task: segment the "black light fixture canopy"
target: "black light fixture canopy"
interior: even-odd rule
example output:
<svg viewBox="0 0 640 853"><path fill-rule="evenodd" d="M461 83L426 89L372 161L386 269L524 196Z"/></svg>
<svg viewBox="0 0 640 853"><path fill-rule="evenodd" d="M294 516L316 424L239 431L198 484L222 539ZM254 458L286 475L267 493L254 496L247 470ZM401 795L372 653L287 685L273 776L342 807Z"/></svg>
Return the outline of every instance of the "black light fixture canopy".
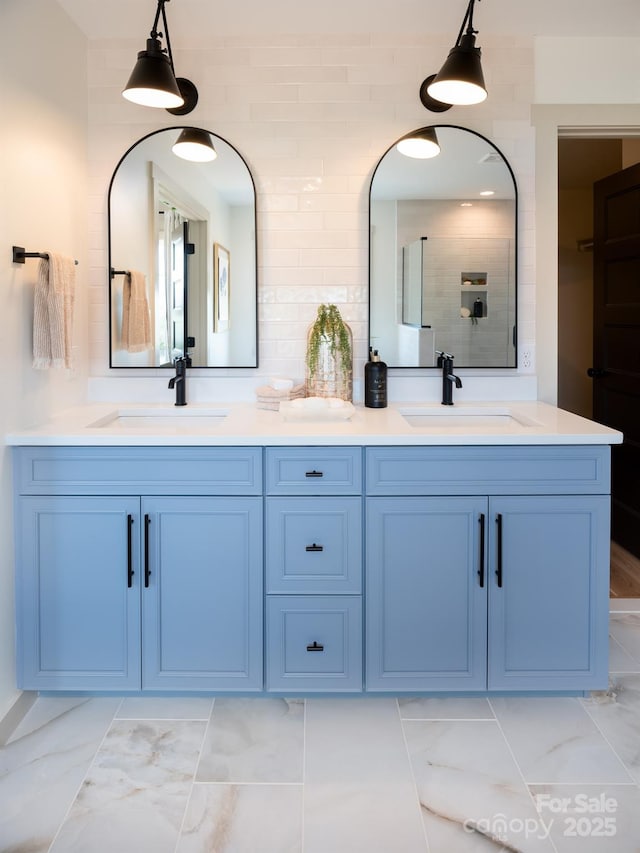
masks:
<svg viewBox="0 0 640 853"><path fill-rule="evenodd" d="M146 49L138 53L137 61L125 88L122 93L126 99L141 105L164 109L175 115L185 115L193 110L198 100L198 94L195 85L185 78L176 78L165 9L165 4L170 0L157 0L157 7L152 29L146 43ZM159 18L162 18L164 33L158 31ZM161 40L164 36L167 48L162 47Z"/></svg>
<svg viewBox="0 0 640 853"><path fill-rule="evenodd" d="M480 103L486 99L487 93L481 65L481 49L475 45L475 37L478 31L473 28L473 16L475 0L470 0L455 44L439 72L427 78L420 87L420 98L424 106L431 111L444 112L452 105L470 105Z"/></svg>

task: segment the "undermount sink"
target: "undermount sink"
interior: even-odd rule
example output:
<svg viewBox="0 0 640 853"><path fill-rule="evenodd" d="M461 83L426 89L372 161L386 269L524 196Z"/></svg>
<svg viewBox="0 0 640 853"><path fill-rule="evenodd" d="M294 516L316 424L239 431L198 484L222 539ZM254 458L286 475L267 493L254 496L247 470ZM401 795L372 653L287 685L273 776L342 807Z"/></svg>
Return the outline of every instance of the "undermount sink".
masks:
<svg viewBox="0 0 640 853"><path fill-rule="evenodd" d="M477 428L510 431L539 426L538 422L527 416L508 407L484 406L464 406L458 407L443 406L439 408L433 407L403 407L398 411L410 427L421 429L457 429L466 430Z"/></svg>
<svg viewBox="0 0 640 853"><path fill-rule="evenodd" d="M114 428L148 430L154 430L159 429L181 431L189 430L194 431L210 430L220 426L228 415L228 411L223 409L168 407L164 408L136 408L116 410L89 424L89 428Z"/></svg>

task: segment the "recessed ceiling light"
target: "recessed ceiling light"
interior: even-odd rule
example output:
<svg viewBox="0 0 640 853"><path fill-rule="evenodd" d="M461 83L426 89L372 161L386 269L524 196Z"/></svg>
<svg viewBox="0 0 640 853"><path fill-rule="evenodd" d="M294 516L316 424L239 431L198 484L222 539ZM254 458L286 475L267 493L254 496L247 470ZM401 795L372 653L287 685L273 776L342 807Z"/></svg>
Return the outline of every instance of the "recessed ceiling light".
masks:
<svg viewBox="0 0 640 853"><path fill-rule="evenodd" d="M471 202L464 202L459 205L462 207L469 207L473 206Z"/></svg>
<svg viewBox="0 0 640 853"><path fill-rule="evenodd" d="M480 191L480 196L487 197L493 196L495 193L495 191L491 190Z"/></svg>

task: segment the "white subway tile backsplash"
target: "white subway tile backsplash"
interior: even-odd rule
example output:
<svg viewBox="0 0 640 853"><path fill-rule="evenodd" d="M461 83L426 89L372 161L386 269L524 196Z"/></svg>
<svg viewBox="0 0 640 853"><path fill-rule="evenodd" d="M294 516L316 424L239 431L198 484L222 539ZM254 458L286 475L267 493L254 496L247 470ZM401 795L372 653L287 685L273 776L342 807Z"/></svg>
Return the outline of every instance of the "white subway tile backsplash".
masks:
<svg viewBox="0 0 640 853"><path fill-rule="evenodd" d="M327 46L322 51L322 63L327 66L337 65L342 66L389 66L393 64L393 48L362 46L355 46L347 45L343 47Z"/></svg>
<svg viewBox="0 0 640 853"><path fill-rule="evenodd" d="M370 180L376 163L393 141L412 128L438 122L466 125L492 138L511 160L518 184L521 237L519 323L521 339L535 340L534 231L534 136L528 115L533 85L533 47L529 39L497 38L483 41L485 70L492 83L491 98L475 109L453 108L444 118L425 112L418 98L418 87L426 75L433 72L450 46L448 37L389 32L372 34L246 35L193 42L193 49L174 51L179 71L197 84L201 101L185 123L203 126L231 142L249 162L257 188L260 372L297 376L303 374L306 331L320 302L336 302L354 334L356 371L361 371L366 349L368 306L368 203ZM108 182L120 157L135 140L161 126L180 124L181 120L126 103L120 95L123 76L128 74L137 43L130 39L92 42L89 51L90 154L89 251L91 367L93 376L108 375L108 327L106 210Z"/></svg>
<svg viewBox="0 0 640 853"><path fill-rule="evenodd" d="M295 46L266 46L264 47L253 47L250 52L249 63L254 66L276 66L280 68L286 68L290 66L315 66L337 64L324 61L323 50L317 47Z"/></svg>
<svg viewBox="0 0 640 853"><path fill-rule="evenodd" d="M303 211L289 212L283 212L265 211L263 215L264 220L263 227L268 232L296 231L295 232L312 230L317 231L321 230L323 223L323 213ZM292 235L294 240L296 235Z"/></svg>
<svg viewBox="0 0 640 853"><path fill-rule="evenodd" d="M299 205L301 210L309 210L337 212L347 212L356 209L366 212L367 207L363 200L356 196L349 194L332 194L326 192L322 195L303 194L299 199Z"/></svg>

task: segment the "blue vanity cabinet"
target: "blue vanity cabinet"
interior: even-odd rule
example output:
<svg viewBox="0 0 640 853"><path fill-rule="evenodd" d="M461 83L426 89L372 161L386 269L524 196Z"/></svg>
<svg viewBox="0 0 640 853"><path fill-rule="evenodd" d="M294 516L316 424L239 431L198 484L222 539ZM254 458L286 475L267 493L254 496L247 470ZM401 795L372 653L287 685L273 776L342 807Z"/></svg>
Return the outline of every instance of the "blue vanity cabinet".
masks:
<svg viewBox="0 0 640 853"><path fill-rule="evenodd" d="M270 692L360 692L362 688L362 448L331 447L278 448L266 448L265 547L266 601L266 686Z"/></svg>
<svg viewBox="0 0 640 853"><path fill-rule="evenodd" d="M583 690L606 689L608 682L608 635L610 512L610 498L604 495L493 496L489 501L489 529L490 565L488 579L488 687L492 690Z"/></svg>
<svg viewBox="0 0 640 853"><path fill-rule="evenodd" d="M140 685L140 501L133 497L26 496L18 499L16 518L17 675L19 688L34 690L117 690L138 689Z"/></svg>
<svg viewBox="0 0 640 853"><path fill-rule="evenodd" d="M19 495L16 501L18 670L19 686L26 689L71 690L261 691L263 687L263 561L262 450L255 448L31 448L17 448L15 457Z"/></svg>
<svg viewBox="0 0 640 853"><path fill-rule="evenodd" d="M366 684L369 691L444 690L486 689L487 622L486 617L486 582L478 574L486 564L486 546L478 520L486 516L486 499L475 497L371 497L367 499L366 530L367 625L366 630L367 667Z"/></svg>
<svg viewBox="0 0 640 853"><path fill-rule="evenodd" d="M142 689L227 690L263 690L262 658L262 499L257 497L178 497L174 498L146 498L142 501L144 536L142 586Z"/></svg>
<svg viewBox="0 0 640 853"><path fill-rule="evenodd" d="M607 688L609 537L609 447L368 448L367 452L366 579L367 601L367 689L373 691L577 691Z"/></svg>

